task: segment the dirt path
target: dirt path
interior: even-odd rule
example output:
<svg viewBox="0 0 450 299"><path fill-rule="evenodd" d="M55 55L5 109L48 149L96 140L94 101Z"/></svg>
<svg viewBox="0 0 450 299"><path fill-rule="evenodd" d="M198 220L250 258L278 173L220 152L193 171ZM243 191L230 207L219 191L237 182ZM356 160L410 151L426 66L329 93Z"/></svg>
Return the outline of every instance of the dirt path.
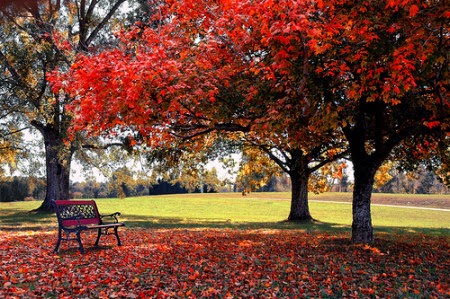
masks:
<svg viewBox="0 0 450 299"><path fill-rule="evenodd" d="M450 210L450 195L441 195L437 194L431 195L422 195L400 194L382 194L374 193L372 196L372 204L381 205L391 205L396 206L415 207L428 208L441 209ZM351 203L352 199L352 193L324 193L322 194L309 196L311 200L325 201L346 202Z"/></svg>
<svg viewBox="0 0 450 299"><path fill-rule="evenodd" d="M406 206L402 205L384 204L372 204L372 206L376 206L393 207L402 208L415 209L432 210L437 211L441 211L450 212L450 209L442 208L435 208L419 206ZM326 201L332 203L348 204L349 205L352 203L348 201L345 202L339 201L318 200L312 200L309 202L324 202Z"/></svg>

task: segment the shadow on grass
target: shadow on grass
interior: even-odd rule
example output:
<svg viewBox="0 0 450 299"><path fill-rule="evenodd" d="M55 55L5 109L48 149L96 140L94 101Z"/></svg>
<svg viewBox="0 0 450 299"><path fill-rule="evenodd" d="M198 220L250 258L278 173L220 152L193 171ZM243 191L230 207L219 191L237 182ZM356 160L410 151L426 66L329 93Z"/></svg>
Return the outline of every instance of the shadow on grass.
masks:
<svg viewBox="0 0 450 299"><path fill-rule="evenodd" d="M123 219L126 223L127 227L156 228L176 229L203 228L242 229L300 229L308 231L318 231L341 232L347 232L351 229L347 226L330 223L326 223L318 221L304 223L300 222L279 221L275 222L234 222L230 220L219 219L193 218L169 217L144 216L130 215L123 215Z"/></svg>
<svg viewBox="0 0 450 299"><path fill-rule="evenodd" d="M351 226L333 223L329 223L318 221L304 223L300 222L279 221L273 222L235 222L225 219L195 218L169 217L148 216L136 215L124 215L119 220L125 222L127 227L132 228L136 227L143 228L187 229L204 228L233 229L292 229L301 230L308 233L319 232L326 232L332 234L351 234ZM17 231L26 230L37 231L53 229L57 229L57 221L54 213L36 213L23 211L19 211L12 209L2 209L0 216L0 230L7 231ZM450 235L450 228L428 228L406 227L374 227L375 234L420 234L449 237Z"/></svg>
<svg viewBox="0 0 450 299"><path fill-rule="evenodd" d="M46 228L57 227L57 222L56 217L54 213L50 213L40 212L38 213L30 211L18 211L14 209L2 209L0 216L0 229L9 231L24 230L41 230Z"/></svg>
<svg viewBox="0 0 450 299"><path fill-rule="evenodd" d="M175 217L138 216L138 215L122 215L128 227L155 228L178 229L183 228L187 229L192 228L212 228L235 229L291 229L302 230L309 233L318 232L327 232L331 234L351 234L351 225L346 225L317 221L304 223L300 222L279 221L275 222L233 222L229 220L223 220L199 219ZM384 233L393 234L422 234L436 236L441 236L450 237L450 228L428 228L406 227L374 227L374 232L382 234Z"/></svg>

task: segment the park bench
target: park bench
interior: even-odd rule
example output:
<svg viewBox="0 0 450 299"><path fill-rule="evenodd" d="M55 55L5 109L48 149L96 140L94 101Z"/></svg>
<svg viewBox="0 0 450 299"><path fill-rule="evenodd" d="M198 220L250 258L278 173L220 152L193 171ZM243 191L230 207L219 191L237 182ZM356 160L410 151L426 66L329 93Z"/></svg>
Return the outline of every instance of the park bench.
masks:
<svg viewBox="0 0 450 299"><path fill-rule="evenodd" d="M110 229L112 229L114 234L117 238L118 246L121 246L121 242L118 233L118 228L125 225L123 222L119 222L117 216L121 216L119 212L108 215L100 215L95 200L56 200L54 203L54 207L58 221L58 238L54 253L58 252L59 247L62 240L67 241L77 241L79 245L79 249L81 253L85 253L81 239L81 232L92 229L97 230L98 234L96 239L95 246L98 246L101 235L111 235ZM103 221L104 217L109 217L111 219L109 223ZM71 237L71 234L75 234L76 237Z"/></svg>

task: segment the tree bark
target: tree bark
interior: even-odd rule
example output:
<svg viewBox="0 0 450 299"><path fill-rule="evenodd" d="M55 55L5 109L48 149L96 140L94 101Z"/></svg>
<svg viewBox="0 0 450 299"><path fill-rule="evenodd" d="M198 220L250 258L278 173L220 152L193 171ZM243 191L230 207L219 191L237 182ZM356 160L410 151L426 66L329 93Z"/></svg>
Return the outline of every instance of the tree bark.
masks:
<svg viewBox="0 0 450 299"><path fill-rule="evenodd" d="M47 191L45 199L38 210L43 211L53 211L53 206L52 202L55 200L68 199L70 198L69 187L70 189L70 169L72 154L70 150L66 149L61 137L55 132L50 128L45 128L44 130L40 130L43 135L45 146L46 175Z"/></svg>
<svg viewBox="0 0 450 299"><path fill-rule="evenodd" d="M352 228L352 243L374 243L373 229L371 215L371 197L375 174L378 167L374 165L367 165L368 163L362 160L358 161L354 159L354 174L355 178L353 196L352 213L353 217Z"/></svg>
<svg viewBox="0 0 450 299"><path fill-rule="evenodd" d="M292 192L290 212L288 219L288 221L292 221L307 222L313 220L309 210L308 197L308 191L309 171L306 157L303 156L305 161L298 161L301 163L296 163L293 169L289 173L292 185Z"/></svg>
<svg viewBox="0 0 450 299"><path fill-rule="evenodd" d="M352 243L374 243L373 230L371 216L371 198L376 172L382 164L388 157L393 147L400 141L396 139L391 140L392 136L385 136L384 132L387 125L385 122L385 108L383 104L377 103L372 103L369 107L365 101L362 101L360 114L356 119L356 123L352 129L348 128L343 130L346 136L350 146L351 158L353 164L355 181L354 184L352 213L353 217L352 228ZM366 147L369 141L373 141L374 147L369 153ZM367 116L367 112L371 113Z"/></svg>

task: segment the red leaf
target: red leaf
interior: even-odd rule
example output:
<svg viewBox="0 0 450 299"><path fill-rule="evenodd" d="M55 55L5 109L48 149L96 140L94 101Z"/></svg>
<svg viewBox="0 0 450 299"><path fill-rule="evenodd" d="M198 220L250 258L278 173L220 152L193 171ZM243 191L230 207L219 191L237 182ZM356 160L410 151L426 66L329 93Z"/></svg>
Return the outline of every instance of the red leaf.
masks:
<svg viewBox="0 0 450 299"><path fill-rule="evenodd" d="M410 17L412 17L416 16L419 10L419 7L417 5L413 4L414 5L411 5L409 12Z"/></svg>

